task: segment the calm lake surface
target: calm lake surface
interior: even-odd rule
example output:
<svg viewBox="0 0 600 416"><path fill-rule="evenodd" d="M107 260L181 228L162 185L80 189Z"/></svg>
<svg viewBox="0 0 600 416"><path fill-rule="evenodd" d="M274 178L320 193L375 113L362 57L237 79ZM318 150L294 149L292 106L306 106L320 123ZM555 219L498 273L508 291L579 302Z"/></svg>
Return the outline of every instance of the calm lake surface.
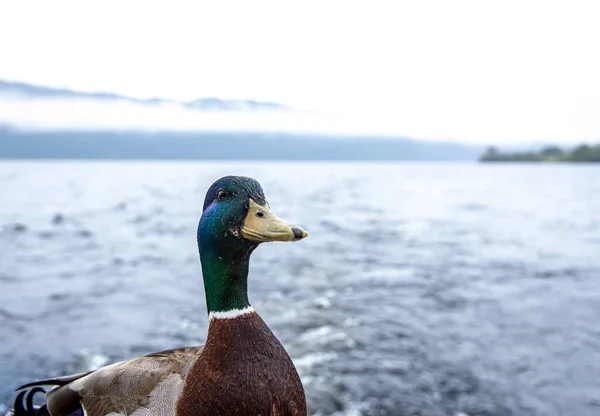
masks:
<svg viewBox="0 0 600 416"><path fill-rule="evenodd" d="M249 282L250 300L290 353L301 375L312 415L480 415L593 416L600 414L600 166L550 165L257 163L4 162L0 164L0 415L11 403L14 388L27 381L79 371L166 348L204 343L207 327L204 293L196 245L196 228L206 190L214 180L227 174L245 174L260 180L274 213L307 228L310 238L294 244L273 243L261 246L252 257Z"/></svg>

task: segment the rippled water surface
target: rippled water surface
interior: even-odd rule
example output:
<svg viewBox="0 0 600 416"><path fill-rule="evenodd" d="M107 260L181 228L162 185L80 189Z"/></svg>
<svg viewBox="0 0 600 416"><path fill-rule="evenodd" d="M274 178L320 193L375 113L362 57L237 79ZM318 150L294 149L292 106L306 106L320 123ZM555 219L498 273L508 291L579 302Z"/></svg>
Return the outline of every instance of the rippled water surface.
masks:
<svg viewBox="0 0 600 416"><path fill-rule="evenodd" d="M17 163L0 163L0 413L13 400L12 388L32 379L68 373L167 348L204 342L207 327L204 294L195 239L196 227L206 189L216 178L228 174L252 175L261 182L273 210L280 216L297 222L310 232L309 239L296 243L263 245L253 254L249 281L251 302L287 348L301 374L312 414L326 415L388 414L393 415L501 415L589 416L600 414L600 167L590 166L548 165L338 164L298 163Z"/></svg>

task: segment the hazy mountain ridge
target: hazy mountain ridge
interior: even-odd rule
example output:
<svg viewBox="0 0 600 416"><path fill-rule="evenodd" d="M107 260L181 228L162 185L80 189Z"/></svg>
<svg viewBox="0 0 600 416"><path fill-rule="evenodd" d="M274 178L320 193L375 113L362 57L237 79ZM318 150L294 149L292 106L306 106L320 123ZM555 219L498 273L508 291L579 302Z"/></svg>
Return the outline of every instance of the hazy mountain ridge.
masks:
<svg viewBox="0 0 600 416"><path fill-rule="evenodd" d="M374 161L475 161L482 151L482 147L448 143L423 142L404 138L393 139L377 137L366 139L362 137L346 137L342 139L328 136L282 133L234 132L168 132L104 131L24 131L0 125L0 159L138 159L191 160L285 160Z"/></svg>
<svg viewBox="0 0 600 416"><path fill-rule="evenodd" d="M182 102L160 98L141 99L110 93L83 92L0 80L0 95L9 98L6 109L4 120L0 119L0 159L156 159L207 160L351 160L379 161L412 160L427 161L475 161L483 151L482 147L457 143L420 141L396 135L353 133L346 131L301 131L313 120L309 114L275 103L252 100L224 100L217 98L207 98L186 102ZM162 103L176 105L176 113L161 107ZM350 120L342 119L339 125L344 130ZM128 121L124 126L114 122L127 117ZM57 117L62 117L63 125L57 124ZM135 105L122 107L124 101ZM158 120L162 116L175 118Z"/></svg>
<svg viewBox="0 0 600 416"><path fill-rule="evenodd" d="M190 101L180 101L156 97L144 99L126 96L113 93L99 92L86 92L63 88L59 88L43 86L20 82L16 82L0 80L0 94L10 94L16 96L33 99L64 99L68 100L85 99L108 101L126 101L134 103L148 105L171 104L177 104L188 108L201 110L226 111L263 110L288 110L291 108L280 103L252 100L229 100L212 97L206 97Z"/></svg>

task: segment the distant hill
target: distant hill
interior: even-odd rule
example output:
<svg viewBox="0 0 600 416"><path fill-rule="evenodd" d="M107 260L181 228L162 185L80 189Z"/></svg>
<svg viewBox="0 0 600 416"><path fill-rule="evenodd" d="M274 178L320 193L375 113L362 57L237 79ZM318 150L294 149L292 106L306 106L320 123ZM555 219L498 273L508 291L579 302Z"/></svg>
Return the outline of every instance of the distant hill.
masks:
<svg viewBox="0 0 600 416"><path fill-rule="evenodd" d="M161 159L214 160L356 160L388 161L407 160L430 161L475 161L483 151L482 147L453 143L418 141L400 137L386 137L344 134L302 134L290 132L262 133L259 126L251 126L252 132L230 131L231 126L241 130L234 117L250 115L284 115L298 124L300 119L294 117L307 113L276 103L251 100L225 100L217 98L202 98L193 101L183 102L160 98L140 99L111 93L74 91L69 89L47 87L17 82L0 81L0 98L11 97L20 102L31 101L31 105L18 107L24 117L14 122L9 118L0 123L0 159ZM208 113L227 112L233 121L216 131L197 129L193 131L178 131L182 126L175 124L173 129L139 131L134 128L120 129L111 125L100 109L97 115L101 129L84 125L80 127L45 127L35 123L35 114L45 116L46 108L50 115L57 101L72 101L72 106L80 111L83 107L82 99L97 102L110 102L126 101L144 106L155 106L167 103L205 112L198 119L209 120ZM266 130L272 130L271 119L260 118ZM72 107L59 106L63 114ZM149 117L161 113L148 111ZM90 112L99 108L90 105Z"/></svg>
<svg viewBox="0 0 600 416"><path fill-rule="evenodd" d="M307 135L280 133L188 132L61 131L23 131L0 125L0 159L149 159L202 160L308 160L355 161L475 161L484 148L450 143L437 143L403 139L351 137L338 138L329 136Z"/></svg>
<svg viewBox="0 0 600 416"><path fill-rule="evenodd" d="M226 100L213 97L202 98L187 102L160 98L155 98L143 99L125 96L117 94L101 92L82 92L69 89L48 87L19 82L4 81L0 79L0 94L8 94L24 98L47 99L86 99L108 101L127 101L139 104L152 105L167 104L177 104L189 108L207 111L238 111L261 110L289 110L290 107L277 103L252 100Z"/></svg>

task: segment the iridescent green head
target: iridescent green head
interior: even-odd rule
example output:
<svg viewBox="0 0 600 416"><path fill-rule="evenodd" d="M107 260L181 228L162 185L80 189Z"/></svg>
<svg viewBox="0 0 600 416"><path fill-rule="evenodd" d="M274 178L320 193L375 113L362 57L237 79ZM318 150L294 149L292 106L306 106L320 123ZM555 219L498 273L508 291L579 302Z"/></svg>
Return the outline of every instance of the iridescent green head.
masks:
<svg viewBox="0 0 600 416"><path fill-rule="evenodd" d="M209 189L205 198L202 216L199 223L197 236L207 301L208 312L220 312L243 308L250 305L247 298L247 281L249 258L251 253L260 243L274 241L297 241L308 236L305 230L279 218L272 213L259 183L252 178L237 176L226 176L216 181Z"/></svg>

